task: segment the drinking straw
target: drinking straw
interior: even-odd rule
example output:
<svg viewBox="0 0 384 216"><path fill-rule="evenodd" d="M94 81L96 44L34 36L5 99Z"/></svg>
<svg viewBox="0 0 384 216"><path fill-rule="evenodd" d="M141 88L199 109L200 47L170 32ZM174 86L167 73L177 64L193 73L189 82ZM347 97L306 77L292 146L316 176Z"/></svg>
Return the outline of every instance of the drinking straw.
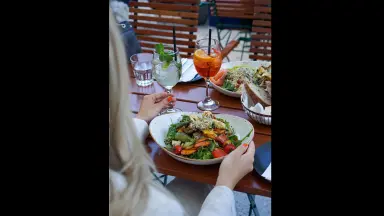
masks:
<svg viewBox="0 0 384 216"><path fill-rule="evenodd" d="M211 43L211 27L209 30L209 35L208 48L208 55L210 55Z"/></svg>
<svg viewBox="0 0 384 216"><path fill-rule="evenodd" d="M176 41L175 30L175 26L173 26L173 39L174 51L175 55L174 56L175 62L177 62L176 47Z"/></svg>

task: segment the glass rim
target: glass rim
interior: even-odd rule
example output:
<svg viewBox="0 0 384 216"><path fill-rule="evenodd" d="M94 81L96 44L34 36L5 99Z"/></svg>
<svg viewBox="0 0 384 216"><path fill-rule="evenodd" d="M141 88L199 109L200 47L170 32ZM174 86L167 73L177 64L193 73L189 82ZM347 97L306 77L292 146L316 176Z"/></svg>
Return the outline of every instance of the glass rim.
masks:
<svg viewBox="0 0 384 216"><path fill-rule="evenodd" d="M170 55L171 54L172 55L179 54L179 49L180 48L176 47L176 53L174 50L173 44L172 46L167 44L168 45L164 45L163 43L164 49L164 50L171 51ZM160 54L156 52L156 49L154 49L154 53L158 54Z"/></svg>
<svg viewBox="0 0 384 216"><path fill-rule="evenodd" d="M208 38L203 38L198 40L197 39L196 44L197 46L206 47L208 47L208 43L207 45L200 45L200 41L207 41L210 39ZM213 38L211 38L211 41L213 41L216 43L214 44L211 43L211 47L213 45L217 45L218 44L218 40Z"/></svg>
<svg viewBox="0 0 384 216"><path fill-rule="evenodd" d="M130 59L129 57L131 63L135 63L139 62L139 60L135 60L131 59L135 56L142 55L151 55L151 59L147 60L150 61L153 59L153 54L151 53L137 53L132 55L131 55Z"/></svg>

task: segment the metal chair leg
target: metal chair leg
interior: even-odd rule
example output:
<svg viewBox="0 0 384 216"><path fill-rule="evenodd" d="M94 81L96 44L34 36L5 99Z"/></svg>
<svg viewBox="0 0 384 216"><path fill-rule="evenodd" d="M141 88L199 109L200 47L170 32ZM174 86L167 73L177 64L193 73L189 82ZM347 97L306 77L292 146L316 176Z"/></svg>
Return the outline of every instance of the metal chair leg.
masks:
<svg viewBox="0 0 384 216"><path fill-rule="evenodd" d="M241 57L240 61L242 61L243 56L245 47L245 41L243 41L242 52L241 53Z"/></svg>
<svg viewBox="0 0 384 216"><path fill-rule="evenodd" d="M232 30L228 30L229 32L229 36L228 34L227 40L225 46L227 46L229 42L231 36Z"/></svg>
<svg viewBox="0 0 384 216"><path fill-rule="evenodd" d="M159 177L154 173L152 171L152 173L155 178L155 179L152 180L158 180L162 185L163 183Z"/></svg>
<svg viewBox="0 0 384 216"><path fill-rule="evenodd" d="M169 176L165 175L162 175L158 177L155 173L152 172L152 173L155 178L155 179L152 180L157 180L162 184L165 186L167 183L167 177ZM164 181L161 181L161 178L164 178Z"/></svg>
<svg viewBox="0 0 384 216"><path fill-rule="evenodd" d="M247 194L250 204L250 210L249 215L251 215L251 211L252 209L255 216L260 216L259 212L258 211L257 207L254 200L254 195L248 194Z"/></svg>
<svg viewBox="0 0 384 216"><path fill-rule="evenodd" d="M241 62L243 57L245 46L246 48L246 41L243 41L243 43L241 55L241 60L240 58ZM245 32L245 38L249 37L248 36L248 32Z"/></svg>
<svg viewBox="0 0 384 216"><path fill-rule="evenodd" d="M221 43L220 30L216 28L218 40L219 40L219 44L221 49L223 49L223 47Z"/></svg>

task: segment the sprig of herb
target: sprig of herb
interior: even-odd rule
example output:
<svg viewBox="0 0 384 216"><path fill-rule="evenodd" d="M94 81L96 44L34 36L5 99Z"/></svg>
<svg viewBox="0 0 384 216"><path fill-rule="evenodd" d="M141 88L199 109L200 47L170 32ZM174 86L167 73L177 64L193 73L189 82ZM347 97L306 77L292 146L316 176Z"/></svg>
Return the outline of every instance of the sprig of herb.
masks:
<svg viewBox="0 0 384 216"><path fill-rule="evenodd" d="M237 147L241 144L242 144L243 141L250 136L250 135L253 131L253 129L251 129L251 131L241 140L235 141L233 144Z"/></svg>
<svg viewBox="0 0 384 216"><path fill-rule="evenodd" d="M172 60L173 60L173 56L171 51L167 51L167 52L164 51L164 47L162 43L158 44L156 44L155 47L156 52L159 54L159 60L166 63L163 64L163 68L167 68Z"/></svg>

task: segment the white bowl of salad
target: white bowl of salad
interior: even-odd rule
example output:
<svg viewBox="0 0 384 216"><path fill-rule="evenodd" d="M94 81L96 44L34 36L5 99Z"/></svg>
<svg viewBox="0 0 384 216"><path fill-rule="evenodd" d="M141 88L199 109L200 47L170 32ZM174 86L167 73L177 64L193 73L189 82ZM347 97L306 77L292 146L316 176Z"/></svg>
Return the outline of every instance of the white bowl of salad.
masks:
<svg viewBox="0 0 384 216"><path fill-rule="evenodd" d="M257 72L260 67L269 68L271 71L271 62L267 61L262 61L258 60L256 61L238 61L223 63L219 72L215 76L210 78L211 83L214 89L227 96L240 98L242 93L243 85L244 82L251 82L255 84L259 83L259 77L256 76Z"/></svg>
<svg viewBox="0 0 384 216"><path fill-rule="evenodd" d="M254 129L252 124L248 121L242 118L236 116L225 114L213 114L208 111L201 113L181 112L163 115L159 116L152 120L149 126L150 133L155 142L166 152L172 157L177 160L185 163L197 165L208 165L221 163L225 156L242 144L251 142L254 135Z"/></svg>

